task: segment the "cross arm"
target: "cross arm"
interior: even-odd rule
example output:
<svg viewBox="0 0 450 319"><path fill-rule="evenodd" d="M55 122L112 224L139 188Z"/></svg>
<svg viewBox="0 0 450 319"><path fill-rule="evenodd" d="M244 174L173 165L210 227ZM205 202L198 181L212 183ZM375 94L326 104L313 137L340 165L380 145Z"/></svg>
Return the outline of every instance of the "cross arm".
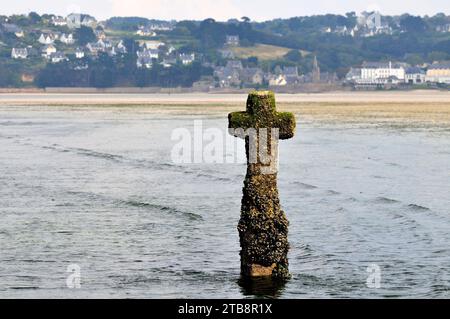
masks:
<svg viewBox="0 0 450 319"><path fill-rule="evenodd" d="M235 113L230 113L228 116L228 125L229 133L234 136L237 137L244 138L245 136L245 131L253 126L252 116L249 113L245 112L233 112Z"/></svg>
<svg viewBox="0 0 450 319"><path fill-rule="evenodd" d="M276 121L276 125L279 129L279 138L282 140L289 139L293 137L295 133L296 125L296 121L295 116L293 113L287 112L280 112L278 113L277 114Z"/></svg>

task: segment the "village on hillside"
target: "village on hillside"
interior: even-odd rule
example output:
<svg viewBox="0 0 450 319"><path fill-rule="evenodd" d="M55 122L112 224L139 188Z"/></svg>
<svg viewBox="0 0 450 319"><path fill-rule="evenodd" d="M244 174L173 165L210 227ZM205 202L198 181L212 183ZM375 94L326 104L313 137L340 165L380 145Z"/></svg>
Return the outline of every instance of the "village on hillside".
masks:
<svg viewBox="0 0 450 319"><path fill-rule="evenodd" d="M237 30L220 36L220 42L202 34L199 43L189 40L188 33L197 36L192 25L186 22L141 20L116 28L113 21L97 21L94 17L84 14L71 14L66 17L31 13L27 16L0 17L0 37L1 67L4 71L4 78L0 77L0 86L96 86L100 87L125 86L191 87L196 90L202 90L255 87L286 88L294 91L317 87L327 88L382 89L421 87L444 87L450 84L450 52L433 52L427 55L429 61L413 60L393 60L388 57L378 60L361 59L353 64L332 68L320 51L290 48L276 43L276 35L266 39L261 35L263 30L256 30L253 43L241 35L252 28L248 20L230 20L225 23L226 30ZM384 38L407 32L400 24L384 18L377 12L355 15L355 24L352 28L335 22L333 26L319 28L317 32L322 36L350 39ZM432 32L450 38L450 22L436 26ZM215 33L218 23L211 19L200 23L200 27ZM8 83L8 70L17 77L16 83ZM20 68L20 74L15 74L11 70L14 66ZM116 73L108 75L107 68L115 69ZM210 45L203 44L201 40L215 42ZM129 20L118 20L123 24Z"/></svg>

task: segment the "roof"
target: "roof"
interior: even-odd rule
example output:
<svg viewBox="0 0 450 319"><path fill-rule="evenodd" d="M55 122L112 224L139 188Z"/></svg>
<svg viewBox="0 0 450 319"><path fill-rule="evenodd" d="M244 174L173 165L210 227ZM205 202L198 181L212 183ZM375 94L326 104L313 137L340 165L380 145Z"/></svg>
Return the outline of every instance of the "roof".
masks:
<svg viewBox="0 0 450 319"><path fill-rule="evenodd" d="M417 67L408 67L410 68L406 68L406 74L424 74L425 72L421 68Z"/></svg>
<svg viewBox="0 0 450 319"><path fill-rule="evenodd" d="M388 67L395 68L399 68L403 67L398 63L392 62L365 62L362 64L362 68L369 69L373 69L390 68Z"/></svg>
<svg viewBox="0 0 450 319"><path fill-rule="evenodd" d="M428 69L430 70L441 69L450 69L450 61L448 62L444 62L432 64Z"/></svg>

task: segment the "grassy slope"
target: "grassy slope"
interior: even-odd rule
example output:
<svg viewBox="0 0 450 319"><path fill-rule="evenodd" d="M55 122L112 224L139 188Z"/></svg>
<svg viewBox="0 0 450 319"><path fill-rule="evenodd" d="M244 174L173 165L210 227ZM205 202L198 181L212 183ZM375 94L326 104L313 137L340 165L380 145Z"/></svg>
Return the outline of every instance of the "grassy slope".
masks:
<svg viewBox="0 0 450 319"><path fill-rule="evenodd" d="M274 60L282 57L288 53L291 49L283 47L269 45L261 44L256 45L251 47L234 47L230 49L234 54L238 58L246 58L254 56L258 57L259 60ZM308 53L305 51L301 51L302 55L306 55Z"/></svg>

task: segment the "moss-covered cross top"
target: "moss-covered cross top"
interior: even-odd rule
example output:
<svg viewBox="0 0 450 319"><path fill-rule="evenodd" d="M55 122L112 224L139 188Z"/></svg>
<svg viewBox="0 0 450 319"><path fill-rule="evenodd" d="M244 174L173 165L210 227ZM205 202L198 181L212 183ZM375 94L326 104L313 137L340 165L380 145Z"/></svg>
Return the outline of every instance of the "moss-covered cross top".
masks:
<svg viewBox="0 0 450 319"><path fill-rule="evenodd" d="M229 124L230 134L244 139L247 135L243 132L249 129L253 129L257 130L262 129L266 129L270 131L272 129L278 129L278 138L283 140L292 138L294 136L296 125L295 117L292 113L286 112L276 112L275 94L270 91L254 91L249 94L245 112L235 112L229 114ZM272 155L277 153L277 149L274 150ZM247 157L248 155L248 146L247 148ZM275 148L278 146L276 142Z"/></svg>
<svg viewBox="0 0 450 319"><path fill-rule="evenodd" d="M294 115L289 112L276 112L275 94L270 91L254 91L249 94L245 112L235 112L229 114L229 129L245 129L253 128L257 129L262 128L270 129L275 128L279 128L279 139L289 139L294 136L296 124Z"/></svg>

